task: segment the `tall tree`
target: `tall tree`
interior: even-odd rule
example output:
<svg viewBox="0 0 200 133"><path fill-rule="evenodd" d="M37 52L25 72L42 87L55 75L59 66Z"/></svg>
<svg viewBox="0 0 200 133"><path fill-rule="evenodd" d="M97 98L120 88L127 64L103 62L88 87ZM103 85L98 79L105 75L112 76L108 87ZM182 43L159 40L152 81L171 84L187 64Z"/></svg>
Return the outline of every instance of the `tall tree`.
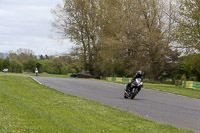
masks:
<svg viewBox="0 0 200 133"><path fill-rule="evenodd" d="M17 60L22 63L30 59L36 59L36 58L33 51L29 49L23 48L19 48L21 49L17 49L16 54L18 55L18 59ZM13 56L15 54L14 52Z"/></svg>
<svg viewBox="0 0 200 133"><path fill-rule="evenodd" d="M187 52L190 52L196 50L200 50L200 13L200 1L198 0L181 0L180 7L180 16L178 22L177 31L176 29L177 34L177 38L179 42L180 43L186 48Z"/></svg>
<svg viewBox="0 0 200 133"><path fill-rule="evenodd" d="M10 72L11 66L11 62L9 58L8 57L4 59L3 63L3 67L9 69Z"/></svg>
<svg viewBox="0 0 200 133"><path fill-rule="evenodd" d="M127 70L119 75L131 75L139 69L145 70L149 77L153 80L157 80L161 74L167 70L166 65L173 64L174 60L177 55L176 51L171 49L170 46L171 40L169 36L171 28L172 22L168 20L170 18L164 17L163 2L159 0L87 0L66 0L63 6L59 5L53 12L56 19L53 23L53 25L58 33L59 33L64 37L68 37L77 44L76 52L79 56L79 58L83 63L83 68L90 71L91 74L106 75L112 75L114 71L112 69L120 66L120 68L124 68ZM165 28L167 19L170 24L169 28Z"/></svg>
<svg viewBox="0 0 200 133"><path fill-rule="evenodd" d="M55 29L64 37L66 36L76 43L79 48L80 53L83 60L83 68L86 70L90 70L90 73L93 73L93 56L94 52L93 52L92 48L95 47L95 43L97 34L96 32L98 29L98 22L96 10L97 6L96 1L90 0L66 0L64 4L64 6L60 5L58 5L56 9L52 11L57 16L52 24Z"/></svg>

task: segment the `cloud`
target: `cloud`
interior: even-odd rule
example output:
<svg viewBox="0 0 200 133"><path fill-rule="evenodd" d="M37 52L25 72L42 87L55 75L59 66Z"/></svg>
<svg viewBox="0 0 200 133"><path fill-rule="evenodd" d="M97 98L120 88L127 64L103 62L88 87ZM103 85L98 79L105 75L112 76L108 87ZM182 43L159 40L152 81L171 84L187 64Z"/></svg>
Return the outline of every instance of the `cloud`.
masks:
<svg viewBox="0 0 200 133"><path fill-rule="evenodd" d="M0 39L2 51L0 52L6 52L14 50L14 51L20 48L25 48L33 50L35 54L39 55L42 54L46 54L50 55L60 53L67 53L70 49L72 47L72 43L67 40L66 40L62 43L58 42L57 40L51 39L47 37L43 37L25 36L13 36L5 40L7 41L5 41L2 39ZM0 36L0 38L5 38L5 36ZM13 49L10 49L11 48Z"/></svg>
<svg viewBox="0 0 200 133"><path fill-rule="evenodd" d="M52 15L50 12L51 9L56 7L56 4L60 3L62 0L26 0L1 0L0 3L0 52L5 52L11 50L15 50L19 48L28 48L32 50L37 54L52 54L56 53L67 52L68 50L72 45L72 43L67 40L64 44L62 44L57 41L50 39L49 36L54 36L54 33L50 32L51 30L51 25Z"/></svg>
<svg viewBox="0 0 200 133"><path fill-rule="evenodd" d="M4 10L0 9L0 16L4 16L13 15L13 12L12 11Z"/></svg>

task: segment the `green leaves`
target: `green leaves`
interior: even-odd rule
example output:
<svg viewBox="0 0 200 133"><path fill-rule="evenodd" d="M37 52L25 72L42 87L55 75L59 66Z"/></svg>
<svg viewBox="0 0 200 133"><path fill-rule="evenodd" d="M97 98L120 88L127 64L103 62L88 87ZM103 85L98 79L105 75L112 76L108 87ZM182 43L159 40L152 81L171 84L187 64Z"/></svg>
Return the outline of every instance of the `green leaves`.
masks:
<svg viewBox="0 0 200 133"><path fill-rule="evenodd" d="M177 38L179 42L183 44L183 46L189 50L193 49L194 50L200 50L200 15L200 1L198 0L183 0L181 1L180 10L180 15L177 31Z"/></svg>

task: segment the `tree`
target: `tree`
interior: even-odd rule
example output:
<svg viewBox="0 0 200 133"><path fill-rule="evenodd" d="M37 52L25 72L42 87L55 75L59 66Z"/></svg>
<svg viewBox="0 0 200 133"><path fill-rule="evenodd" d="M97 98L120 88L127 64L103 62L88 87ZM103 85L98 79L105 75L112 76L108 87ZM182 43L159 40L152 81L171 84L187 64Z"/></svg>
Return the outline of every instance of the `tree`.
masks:
<svg viewBox="0 0 200 133"><path fill-rule="evenodd" d="M60 70L57 64L54 64L56 63L52 60L50 60L44 59L46 60L41 60L37 62L40 64L41 64L40 70L38 71L43 72L44 72L52 74L60 74Z"/></svg>
<svg viewBox="0 0 200 133"><path fill-rule="evenodd" d="M198 0L181 0L180 7L180 16L178 19L178 23L176 31L176 36L179 43L181 43L184 48L186 48L186 52L189 53L190 53L191 49L193 53L194 50L200 50L200 13L200 1Z"/></svg>
<svg viewBox="0 0 200 133"><path fill-rule="evenodd" d="M196 81L200 81L200 54L191 54L193 55L184 56L181 58L179 62L180 62L180 64L177 70L177 74L176 75L178 79L182 79L180 78L184 76L187 78L185 79Z"/></svg>
<svg viewBox="0 0 200 133"><path fill-rule="evenodd" d="M33 51L29 49L21 48L19 49L17 49L16 53L18 57L18 59L17 60L22 63L29 60L30 59L34 59L32 60L36 59L36 56L35 56Z"/></svg>
<svg viewBox="0 0 200 133"><path fill-rule="evenodd" d="M36 64L37 63L35 59L30 59L28 60L23 63L24 69L24 71L29 72L35 72Z"/></svg>
<svg viewBox="0 0 200 133"><path fill-rule="evenodd" d="M11 72L22 73L23 69L23 65L18 61L16 60L12 60L11 63Z"/></svg>
<svg viewBox="0 0 200 133"><path fill-rule="evenodd" d="M85 70L89 70L91 74L102 75L111 75L116 74L116 69L112 68L112 66L116 66L117 61L125 71L121 76L127 75L129 76L141 69L145 71L151 80L158 80L161 74L166 71L169 71L168 67L175 68L175 60L178 56L177 51L171 49L170 44L172 41L170 37L170 33L172 26L172 21L169 20L170 17L164 17L164 5L162 1L156 0L100 0L102 1L94 0L65 0L63 6L59 4L53 12L56 19L53 23L53 25L57 32L64 38L68 37L77 44L76 54ZM166 23L167 20L170 23Z"/></svg>
<svg viewBox="0 0 200 133"><path fill-rule="evenodd" d="M0 58L0 71L2 71L4 69L3 64L3 58Z"/></svg>
<svg viewBox="0 0 200 133"><path fill-rule="evenodd" d="M9 69L10 72L11 68L11 63L9 58L7 57L8 58L4 59L3 64L3 68L5 68Z"/></svg>
<svg viewBox="0 0 200 133"><path fill-rule="evenodd" d="M43 55L40 55L40 60L44 60L44 59Z"/></svg>
<svg viewBox="0 0 200 133"><path fill-rule="evenodd" d="M64 6L60 5L58 5L56 9L52 11L55 17L56 17L54 22L52 24L58 33L61 33L61 36L65 38L66 37L70 37L71 41L75 42L77 46L79 49L81 57L80 60L82 60L83 67L85 70L89 70L91 74L92 74L94 70L93 67L93 57L95 53L95 51L93 50L96 46L97 37L99 29L100 29L98 25L98 15L97 11L98 1L94 0L87 0L89 1L81 0L66 0L64 4Z"/></svg>
<svg viewBox="0 0 200 133"><path fill-rule="evenodd" d="M49 59L49 56L47 55L45 55L45 59Z"/></svg>
<svg viewBox="0 0 200 133"><path fill-rule="evenodd" d="M119 62L115 62L112 67L112 69L114 76L119 76L120 77L124 76L125 71L121 63Z"/></svg>

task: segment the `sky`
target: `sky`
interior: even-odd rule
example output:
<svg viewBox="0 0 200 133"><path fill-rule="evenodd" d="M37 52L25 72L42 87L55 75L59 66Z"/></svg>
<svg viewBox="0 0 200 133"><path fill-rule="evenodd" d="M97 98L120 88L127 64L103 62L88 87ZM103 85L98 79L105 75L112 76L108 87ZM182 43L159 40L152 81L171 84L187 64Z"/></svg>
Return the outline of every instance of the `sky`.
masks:
<svg viewBox="0 0 200 133"><path fill-rule="evenodd" d="M51 13L51 9L55 8L58 3L62 3L62 0L0 0L0 52L3 53L11 51L15 51L20 48L30 49L37 55L51 55L65 53L69 53L70 49L73 45L69 40L61 41L52 38L57 35L52 31L51 22L53 20L53 16Z"/></svg>

